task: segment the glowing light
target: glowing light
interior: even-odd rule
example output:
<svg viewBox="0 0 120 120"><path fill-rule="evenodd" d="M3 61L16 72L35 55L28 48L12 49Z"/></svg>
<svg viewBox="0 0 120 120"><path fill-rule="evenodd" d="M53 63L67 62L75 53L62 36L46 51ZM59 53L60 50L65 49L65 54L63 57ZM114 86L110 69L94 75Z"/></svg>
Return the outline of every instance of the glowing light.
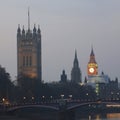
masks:
<svg viewBox="0 0 120 120"><path fill-rule="evenodd" d="M106 107L120 107L120 105L118 104L113 104L115 105L109 104L107 104Z"/></svg>

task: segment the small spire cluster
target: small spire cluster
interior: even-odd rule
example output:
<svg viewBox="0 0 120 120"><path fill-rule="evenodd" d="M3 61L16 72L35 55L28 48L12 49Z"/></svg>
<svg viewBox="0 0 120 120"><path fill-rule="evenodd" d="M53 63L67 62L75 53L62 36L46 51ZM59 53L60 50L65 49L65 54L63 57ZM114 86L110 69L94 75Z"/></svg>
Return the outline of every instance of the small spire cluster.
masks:
<svg viewBox="0 0 120 120"><path fill-rule="evenodd" d="M19 39L20 38L21 39L22 37L22 40L30 39L28 40L38 37L42 36L41 35L40 27L38 25L38 30L34 24L34 27L32 32L30 29L29 29L25 31L24 26L23 27L21 30L20 25L18 25L17 34L17 38Z"/></svg>

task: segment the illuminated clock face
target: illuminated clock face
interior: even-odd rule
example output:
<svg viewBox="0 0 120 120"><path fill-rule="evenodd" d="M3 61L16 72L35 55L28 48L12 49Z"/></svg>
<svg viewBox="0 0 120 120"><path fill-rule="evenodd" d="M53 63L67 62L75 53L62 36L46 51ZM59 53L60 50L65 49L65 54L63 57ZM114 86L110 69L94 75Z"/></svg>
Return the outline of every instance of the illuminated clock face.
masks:
<svg viewBox="0 0 120 120"><path fill-rule="evenodd" d="M89 68L89 72L92 73L95 71L94 68Z"/></svg>

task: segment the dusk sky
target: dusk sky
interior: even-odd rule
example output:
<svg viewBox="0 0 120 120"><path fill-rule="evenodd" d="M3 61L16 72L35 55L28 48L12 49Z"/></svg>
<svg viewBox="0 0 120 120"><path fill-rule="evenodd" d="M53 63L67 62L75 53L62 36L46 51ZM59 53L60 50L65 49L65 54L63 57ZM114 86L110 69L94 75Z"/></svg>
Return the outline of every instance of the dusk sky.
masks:
<svg viewBox="0 0 120 120"><path fill-rule="evenodd" d="M100 75L102 70L106 74L108 74L111 79L115 79L117 76L120 82L120 0L1 0L0 3L0 66L5 67L7 72L11 74L12 80L15 80L17 75L17 40L16 36L18 25L19 23L21 28L24 26L26 30L28 27L28 15L27 17L28 9L28 5L30 8L30 26L32 30L35 23L37 28L38 24L40 26L42 37L42 79L46 82L55 81L59 81L63 68L66 72L68 80L71 78L71 70L73 66L73 62L75 54L75 49L77 50L77 54L80 68L82 72L82 76L83 80L87 73L87 63L88 63L91 50L91 46L93 46L94 51L97 63L98 63L98 71Z"/></svg>

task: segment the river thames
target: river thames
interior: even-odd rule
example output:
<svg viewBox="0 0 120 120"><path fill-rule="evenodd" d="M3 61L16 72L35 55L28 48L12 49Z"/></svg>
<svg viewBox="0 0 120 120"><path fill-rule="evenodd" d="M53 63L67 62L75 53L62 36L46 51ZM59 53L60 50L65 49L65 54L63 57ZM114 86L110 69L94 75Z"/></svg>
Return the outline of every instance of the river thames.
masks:
<svg viewBox="0 0 120 120"><path fill-rule="evenodd" d="M0 116L0 120L120 120L120 113L109 113L105 114L99 114L85 115L81 115L83 114L75 116L75 118L69 118L69 115L68 117L64 119L62 117L62 119L57 116L47 116L47 115L41 118L37 116L31 117L24 117L10 116Z"/></svg>
<svg viewBox="0 0 120 120"><path fill-rule="evenodd" d="M74 119L77 120L120 120L120 113L108 113L106 114L100 114L92 115L88 115L80 117L80 116Z"/></svg>

